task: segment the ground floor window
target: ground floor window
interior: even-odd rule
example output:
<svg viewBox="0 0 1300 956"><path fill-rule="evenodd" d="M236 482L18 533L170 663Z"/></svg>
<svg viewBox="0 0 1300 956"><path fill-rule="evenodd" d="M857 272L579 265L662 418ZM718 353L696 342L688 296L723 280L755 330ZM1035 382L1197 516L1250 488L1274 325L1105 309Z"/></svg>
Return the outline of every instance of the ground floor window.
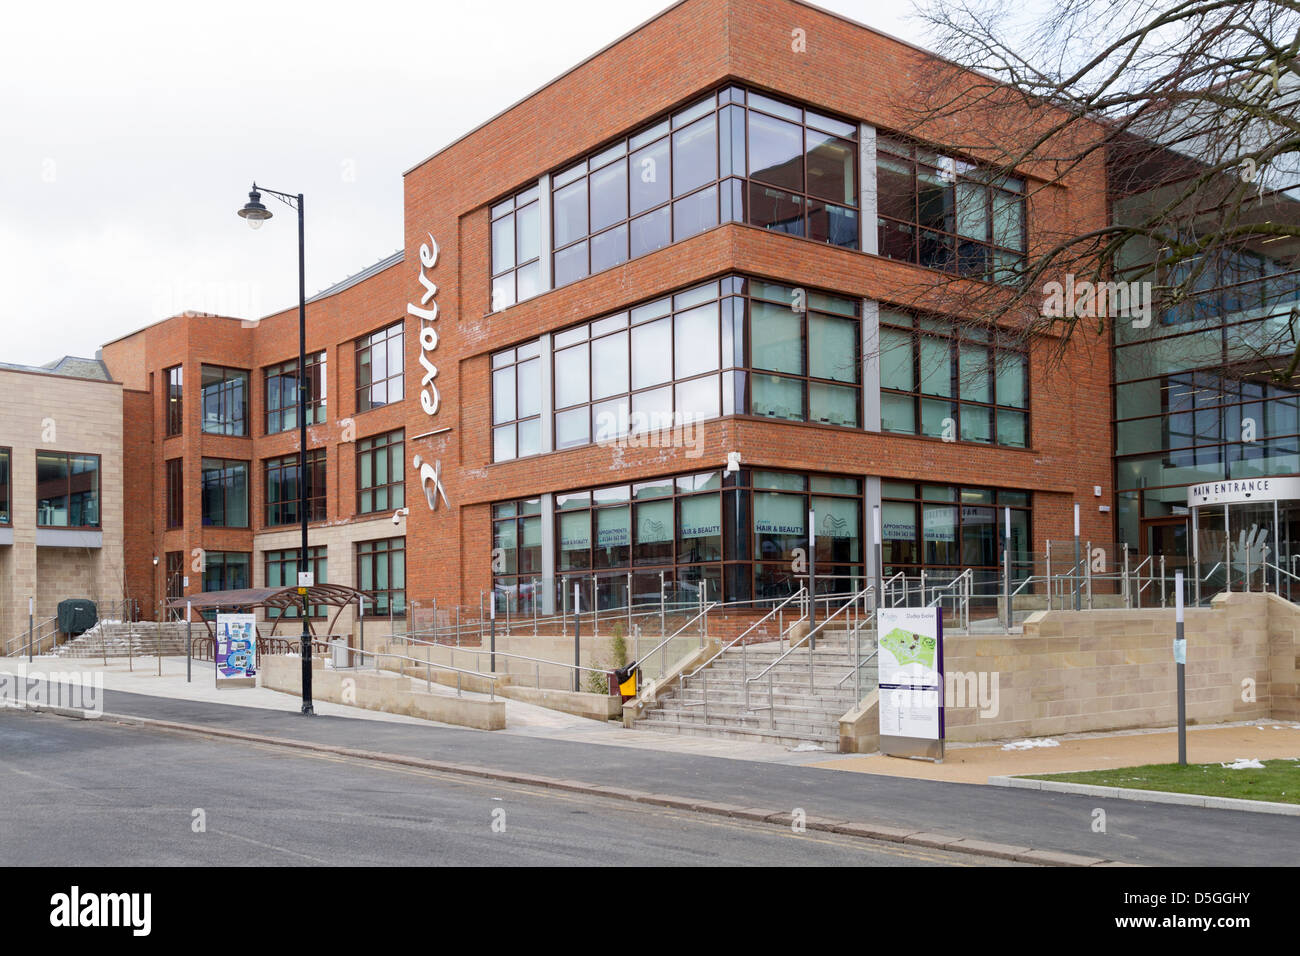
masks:
<svg viewBox="0 0 1300 956"><path fill-rule="evenodd" d="M250 553L236 552L204 551L203 590L207 592L247 589L251 586L250 570L251 558Z"/></svg>
<svg viewBox="0 0 1300 956"><path fill-rule="evenodd" d="M550 601L558 608L603 609L649 604L688 606L700 601L779 600L806 584L810 518L815 522L814 555L818 593L852 593L862 586L866 573L862 481L854 477L743 469L730 474L715 470L662 477L634 483L576 489L554 495L554 576L542 577L540 498L494 505L494 588L499 611L529 613Z"/></svg>
<svg viewBox="0 0 1300 956"><path fill-rule="evenodd" d="M405 537L392 538L358 542L356 546L358 588L370 596L374 603L367 605L366 613L381 616L404 617L406 610Z"/></svg>

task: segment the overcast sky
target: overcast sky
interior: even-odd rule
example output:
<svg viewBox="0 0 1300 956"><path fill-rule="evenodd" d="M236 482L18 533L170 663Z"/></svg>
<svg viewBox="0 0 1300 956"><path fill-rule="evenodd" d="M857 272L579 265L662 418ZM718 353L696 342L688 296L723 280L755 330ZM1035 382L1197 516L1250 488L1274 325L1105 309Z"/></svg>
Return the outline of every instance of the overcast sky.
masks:
<svg viewBox="0 0 1300 956"><path fill-rule="evenodd" d="M254 177L265 186L307 196L307 294L312 294L394 252L402 243L402 172L669 5L665 0L538 0L303 2L228 0L216 5L101 1L8 4L0 40L0 321L5 331L0 361L39 365L65 354L92 355L103 343L186 308L255 318L296 304L296 232L291 210L265 197L277 218L253 234L236 214ZM822 0L820 5L916 43L921 39L903 4L871 0Z"/></svg>

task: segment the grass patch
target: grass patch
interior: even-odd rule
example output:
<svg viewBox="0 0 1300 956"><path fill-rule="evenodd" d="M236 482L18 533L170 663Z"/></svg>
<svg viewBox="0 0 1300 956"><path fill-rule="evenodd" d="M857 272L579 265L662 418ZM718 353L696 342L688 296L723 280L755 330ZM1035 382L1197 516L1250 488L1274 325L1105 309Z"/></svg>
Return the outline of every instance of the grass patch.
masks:
<svg viewBox="0 0 1300 956"><path fill-rule="evenodd" d="M1275 759L1262 761L1263 769L1228 769L1217 763L1180 765L1174 764L1160 764L1104 770L1032 775L1032 779L1072 782L1093 785L1300 804L1300 760Z"/></svg>

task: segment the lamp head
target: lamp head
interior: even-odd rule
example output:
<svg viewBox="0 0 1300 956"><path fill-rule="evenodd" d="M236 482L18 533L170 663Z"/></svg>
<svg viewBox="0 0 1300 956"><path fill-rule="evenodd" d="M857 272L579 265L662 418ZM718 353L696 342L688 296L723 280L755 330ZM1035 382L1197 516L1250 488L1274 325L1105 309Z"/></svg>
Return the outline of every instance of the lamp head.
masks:
<svg viewBox="0 0 1300 956"><path fill-rule="evenodd" d="M249 194L249 200L242 209L238 210L238 215L244 219L252 229L259 229L263 221L272 218L272 212L263 205L260 200L261 193L254 188Z"/></svg>

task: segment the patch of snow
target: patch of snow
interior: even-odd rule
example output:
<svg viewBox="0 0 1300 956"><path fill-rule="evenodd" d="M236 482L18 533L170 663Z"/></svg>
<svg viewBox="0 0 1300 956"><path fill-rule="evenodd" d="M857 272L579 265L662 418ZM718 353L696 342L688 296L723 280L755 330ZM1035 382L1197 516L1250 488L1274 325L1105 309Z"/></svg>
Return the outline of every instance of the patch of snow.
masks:
<svg viewBox="0 0 1300 956"><path fill-rule="evenodd" d="M825 748L814 743L806 742L793 747L787 748L792 752L798 753L803 752L807 752L824 751Z"/></svg>
<svg viewBox="0 0 1300 956"><path fill-rule="evenodd" d="M1004 751L1013 751L1026 750L1037 748L1055 747L1059 746L1059 742L1053 739L1025 739L1027 740L1016 741L1005 744L1000 749Z"/></svg>
<svg viewBox="0 0 1300 956"><path fill-rule="evenodd" d="M1228 763L1220 763L1220 766L1226 769L1240 770L1241 769L1264 769L1264 765L1257 759L1249 758L1240 758L1230 764Z"/></svg>

